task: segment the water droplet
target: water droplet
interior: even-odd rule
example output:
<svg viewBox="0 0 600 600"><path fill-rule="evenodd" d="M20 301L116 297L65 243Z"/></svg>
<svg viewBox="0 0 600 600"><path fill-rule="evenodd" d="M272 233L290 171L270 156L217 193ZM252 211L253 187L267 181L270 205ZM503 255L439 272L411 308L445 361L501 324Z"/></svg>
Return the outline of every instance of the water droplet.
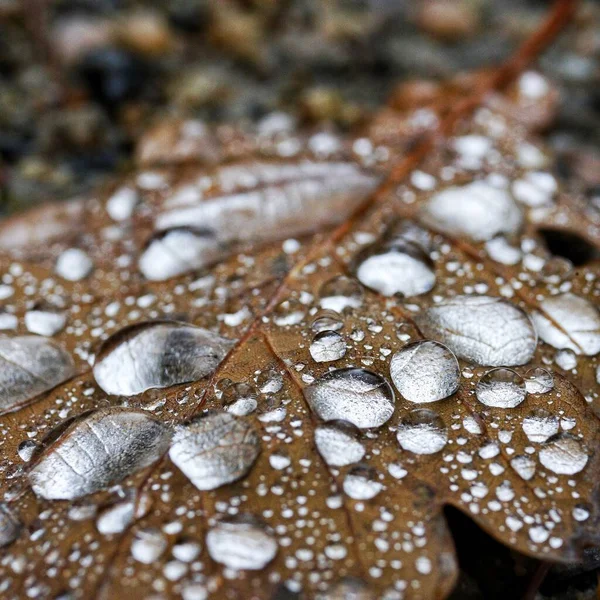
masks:
<svg viewBox="0 0 600 600"><path fill-rule="evenodd" d="M589 505L585 504L577 504L573 509L572 513L573 517L576 521L581 522L585 521L589 518L591 513Z"/></svg>
<svg viewBox="0 0 600 600"><path fill-rule="evenodd" d="M502 408L514 408L523 402L527 394L525 383L520 375L511 369L497 368L486 372L481 378L476 387L476 395L478 400L487 406Z"/></svg>
<svg viewBox="0 0 600 600"><path fill-rule="evenodd" d="M569 349L578 354L592 356L600 352L600 315L596 307L586 299L571 293L565 293L560 295L548 297L541 302L540 307L542 312L536 310L533 314L533 319L540 338L545 342L558 349Z"/></svg>
<svg viewBox="0 0 600 600"><path fill-rule="evenodd" d="M200 554L201 550L201 546L199 542L191 539L180 539L173 545L172 552L173 556L178 560L187 563L194 561Z"/></svg>
<svg viewBox="0 0 600 600"><path fill-rule="evenodd" d="M148 528L136 532L135 537L131 545L131 553L134 559L141 563L149 565L153 563L162 555L166 548L168 543L166 538L159 530Z"/></svg>
<svg viewBox="0 0 600 600"><path fill-rule="evenodd" d="M354 279L343 276L338 276L329 280L322 285L319 294L321 307L330 310L340 313L346 308L357 308L361 306L363 299L363 290L359 282Z"/></svg>
<svg viewBox="0 0 600 600"><path fill-rule="evenodd" d="M350 422L361 429L366 428L379 427L389 420L394 410L394 394L388 382L381 376L365 369L357 368L347 368L333 371L326 374L304 389L305 396L312 410L324 421L337 420L345 420Z"/></svg>
<svg viewBox="0 0 600 600"><path fill-rule="evenodd" d="M164 232L160 232L151 239L139 260L139 269L146 279L153 281L164 281L177 276L206 267L220 258L223 254L216 239L211 232L203 231L196 231L184 228L175 228Z"/></svg>
<svg viewBox="0 0 600 600"><path fill-rule="evenodd" d="M322 310L316 315L312 323L312 330L316 333L327 331L337 331L343 328L343 322L341 319L339 314L334 311L328 310Z"/></svg>
<svg viewBox="0 0 600 600"><path fill-rule="evenodd" d="M22 529L22 524L9 508L4 504L0 502L0 548L7 546L19 537Z"/></svg>
<svg viewBox="0 0 600 600"><path fill-rule="evenodd" d="M549 438L557 433L559 428L559 421L557 417L545 409L541 408L532 411L523 421L522 428L530 442L539 443L546 441Z"/></svg>
<svg viewBox="0 0 600 600"><path fill-rule="evenodd" d="M189 424L178 427L175 432L169 454L172 461L192 482L199 490L210 490L234 481L245 475L254 463L260 451L260 438L255 428L250 422L227 413L218 413L200 417Z"/></svg>
<svg viewBox="0 0 600 600"><path fill-rule="evenodd" d="M346 475L343 482L343 489L346 495L355 500L368 500L374 498L383 488L377 477L377 472L371 467L364 465L357 465L350 470Z"/></svg>
<svg viewBox="0 0 600 600"><path fill-rule="evenodd" d="M25 462L29 462L38 448L38 444L31 440L25 440L19 444L17 451L21 459Z"/></svg>
<svg viewBox="0 0 600 600"><path fill-rule="evenodd" d="M535 475L536 467L535 462L529 457L524 455L519 455L511 459L510 464L511 466L520 477L528 482Z"/></svg>
<svg viewBox="0 0 600 600"><path fill-rule="evenodd" d="M551 471L557 474L573 475L583 470L587 463L588 457L581 444L575 437L567 433L560 433L549 439L539 453L539 459L541 464Z"/></svg>
<svg viewBox="0 0 600 600"><path fill-rule="evenodd" d="M103 489L150 465L160 458L167 450L171 435L170 430L163 424L141 411L114 408L98 410L74 421L66 430L42 455L29 473L29 479L34 493L46 499L76 499Z"/></svg>
<svg viewBox="0 0 600 600"><path fill-rule="evenodd" d="M341 359L346 353L346 344L343 337L339 333L332 331L322 331L315 336L310 346L309 350L312 358L317 362L329 362Z"/></svg>
<svg viewBox="0 0 600 600"><path fill-rule="evenodd" d="M58 257L55 268L55 272L61 277L69 281L76 282L85 279L91 272L94 266L92 261L86 252L77 248L71 248L62 252Z"/></svg>
<svg viewBox="0 0 600 600"><path fill-rule="evenodd" d="M75 366L69 354L58 345L44 338L35 336L22 336L11 338L0 338L0 413L7 412L18 408L73 376L75 372Z"/></svg>
<svg viewBox="0 0 600 600"><path fill-rule="evenodd" d="M287 468L291 465L291 459L288 452L280 449L273 452L269 457L269 462L272 468L279 470L283 470Z"/></svg>
<svg viewBox="0 0 600 600"><path fill-rule="evenodd" d="M360 256L356 270L357 277L361 283L385 296L391 296L398 294L404 297L416 296L427 293L434 287L436 279L433 263L427 251L429 244L429 235L419 227L405 222L401 222L390 229L381 241L366 249Z"/></svg>
<svg viewBox="0 0 600 600"><path fill-rule="evenodd" d="M273 322L280 327L283 327L295 325L302 323L306 314L306 308L299 300L293 299L286 300L278 304L273 311Z"/></svg>
<svg viewBox="0 0 600 600"><path fill-rule="evenodd" d="M390 373L393 383L404 398L415 403L428 403L444 399L456 392L459 386L460 376L458 361L452 352L441 343L433 341L426 340L413 343L405 346L393 355L390 364Z"/></svg>
<svg viewBox="0 0 600 600"><path fill-rule="evenodd" d="M426 409L415 409L410 412L400 421L397 432L397 438L400 445L403 449L417 454L432 454L438 452L443 449L448 440L448 434L446 426L443 420L439 414L433 411Z"/></svg>
<svg viewBox="0 0 600 600"><path fill-rule="evenodd" d="M135 508L135 504L133 500L129 500L120 502L106 508L98 517L96 521L96 526L99 532L104 535L109 535L123 532L134 519Z"/></svg>
<svg viewBox="0 0 600 600"><path fill-rule="evenodd" d="M563 349L557 351L555 357L555 361L557 365L565 371L569 371L575 369L577 366L577 356L573 350L569 349Z"/></svg>
<svg viewBox="0 0 600 600"><path fill-rule="evenodd" d="M523 218L521 211L507 190L495 187L486 181L475 181L460 187L451 187L434 194L429 199L423 206L420 212L420 219L429 227L451 236L468 238L474 241L487 241L502 233L511 234L517 232L521 225Z"/></svg>
<svg viewBox="0 0 600 600"><path fill-rule="evenodd" d="M232 517L228 517L218 522L208 533L206 537L206 545L211 558L217 562L235 570L260 570L273 560L277 552L277 544L272 535L263 523L251 515L239 515Z"/></svg>
<svg viewBox="0 0 600 600"><path fill-rule="evenodd" d="M353 425L345 421L332 421L317 426L315 430L315 444L318 451L328 465L333 466L340 467L355 463L361 460L365 454L365 450L358 438L358 429Z"/></svg>
<svg viewBox="0 0 600 600"><path fill-rule="evenodd" d="M554 378L551 372L541 367L537 367L529 370L526 374L525 384L527 392L531 394L543 394L551 391L554 387Z"/></svg>
<svg viewBox="0 0 600 600"><path fill-rule="evenodd" d="M256 378L256 383L261 393L266 394L274 394L280 391L283 387L283 378L280 372L271 368L270 370L261 371Z"/></svg>
<svg viewBox="0 0 600 600"><path fill-rule="evenodd" d="M24 319L27 330L34 334L50 337L61 331L65 327L67 318L65 312L55 307L50 306L46 304L42 304L37 307L26 312Z"/></svg>
<svg viewBox="0 0 600 600"><path fill-rule="evenodd" d="M232 342L208 330L173 321L157 321L127 327L111 337L102 345L93 369L94 376L98 384L106 393L118 395L134 395L152 388L163 388L187 382L200 380L213 372L231 347Z"/></svg>
<svg viewBox="0 0 600 600"><path fill-rule="evenodd" d="M492 366L511 366L524 364L530 361L536 348L537 341L535 331L530 320L524 311L503 299L485 296L458 296L432 306L416 317L417 324L424 335L442 342L459 357L481 365Z"/></svg>

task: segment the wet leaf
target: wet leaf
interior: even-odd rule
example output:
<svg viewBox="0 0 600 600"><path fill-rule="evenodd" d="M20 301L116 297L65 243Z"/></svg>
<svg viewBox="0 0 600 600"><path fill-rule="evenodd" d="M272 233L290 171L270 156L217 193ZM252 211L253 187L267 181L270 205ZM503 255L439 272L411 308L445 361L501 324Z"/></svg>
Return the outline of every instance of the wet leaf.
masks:
<svg viewBox="0 0 600 600"><path fill-rule="evenodd" d="M138 171L94 199L70 209L51 207L41 211L51 225L46 232L35 223L40 213L13 218L0 229L0 263L4 271L3 308L12 325L0 342L20 351L7 354L6 410L22 409L3 415L2 541L6 559L0 562L3 591L15 597L56 597L66 592L85 597L275 598L284 593L320 598L445 598L455 584L458 566L443 508L454 505L509 548L544 560L577 561L585 544L597 544L600 513L597 475L600 437L598 388L598 264L592 252L576 266L552 253L540 231L567 229L598 249L598 221L550 168L552 157L531 133L541 123L513 89L536 75L519 72L571 9L562 2L521 56L496 72L454 82L431 107L438 130L399 161L393 144L380 116L366 138L336 139L325 157L314 139L297 132L210 130L192 122L163 125L140 143ZM38 344L64 358L59 375L42 377L31 365L58 364L33 358ZM413 109L395 116L396 131L412 131ZM57 327L48 305L33 317L43 299L65 316L64 328ZM22 337L31 325L54 339Z"/></svg>

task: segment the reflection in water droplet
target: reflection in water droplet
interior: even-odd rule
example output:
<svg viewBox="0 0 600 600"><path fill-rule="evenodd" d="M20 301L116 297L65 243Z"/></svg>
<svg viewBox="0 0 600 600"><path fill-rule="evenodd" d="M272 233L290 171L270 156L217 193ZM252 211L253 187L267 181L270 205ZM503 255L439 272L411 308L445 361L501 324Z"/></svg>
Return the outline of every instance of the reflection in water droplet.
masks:
<svg viewBox="0 0 600 600"><path fill-rule="evenodd" d="M322 285L319 292L320 304L322 308L331 310L340 313L346 308L357 308L361 306L363 299L363 290L359 282L353 279L343 276L338 276L329 280Z"/></svg>
<svg viewBox="0 0 600 600"><path fill-rule="evenodd" d="M235 417L228 413L219 413L201 417L186 425L180 426L176 429L169 452L169 456L173 462L192 482L199 490L211 490L236 480L245 475L254 463L260 451L260 439L256 430L250 421Z"/></svg>
<svg viewBox="0 0 600 600"><path fill-rule="evenodd" d="M397 431L397 438L400 445L405 450L418 454L431 454L441 451L446 444L448 439L448 434L446 426L443 420L438 413L427 409L416 409L408 413L400 422Z"/></svg>
<svg viewBox="0 0 600 600"><path fill-rule="evenodd" d="M541 408L532 411L523 421L522 428L530 442L539 443L546 441L550 437L556 434L559 428L559 422L557 417L545 409Z"/></svg>
<svg viewBox="0 0 600 600"><path fill-rule="evenodd" d="M381 376L365 369L357 368L347 368L329 372L304 389L305 396L312 410L324 421L337 420L345 420L350 422L361 429L366 428L379 427L389 420L394 410L394 394L388 382Z"/></svg>
<svg viewBox="0 0 600 600"><path fill-rule="evenodd" d="M68 428L43 454L29 473L29 479L33 490L37 495L46 499L76 499L103 489L150 465L160 458L167 450L171 435L170 428L141 411L113 408L99 410L74 421Z"/></svg>
<svg viewBox="0 0 600 600"><path fill-rule="evenodd" d="M535 462L529 457L524 455L520 455L511 459L510 463L512 467L519 476L523 479L527 481L533 478L535 474L536 468Z"/></svg>
<svg viewBox="0 0 600 600"><path fill-rule="evenodd" d="M524 381L515 371L503 368L497 368L489 371L482 376L476 387L476 395L478 400L489 407L508 408L513 408L522 403L525 398L527 393Z"/></svg>
<svg viewBox="0 0 600 600"><path fill-rule="evenodd" d="M333 421L324 424L318 425L315 430L315 443L318 451L328 465L339 467L355 463L361 460L365 454L365 450L358 438L358 429L353 425L345 421Z"/></svg>
<svg viewBox="0 0 600 600"><path fill-rule="evenodd" d="M383 488L382 484L378 480L377 473L373 468L363 465L359 465L352 468L345 477L343 483L343 489L346 495L355 500L368 500L375 497Z"/></svg>
<svg viewBox="0 0 600 600"><path fill-rule="evenodd" d="M7 546L17 539L22 529L22 524L16 516L12 512L7 505L0 503L0 548Z"/></svg>
<svg viewBox="0 0 600 600"><path fill-rule="evenodd" d="M442 344L434 341L424 340L405 346L393 355L390 364L390 372L393 383L404 398L414 403L428 403L443 399L453 394L458 389L460 378L458 361L452 352Z"/></svg>
<svg viewBox="0 0 600 600"><path fill-rule="evenodd" d="M59 346L45 338L34 336L21 336L10 338L0 338L0 414L16 409L73 376L75 372L75 367L72 359L68 353Z"/></svg>
<svg viewBox="0 0 600 600"><path fill-rule="evenodd" d="M346 353L346 344L343 338L339 333L332 331L324 331L317 334L314 338L310 346L309 350L312 357L316 362L329 362L341 359Z"/></svg>
<svg viewBox="0 0 600 600"><path fill-rule="evenodd" d="M404 222L391 227L382 240L370 247L361 255L356 271L357 277L361 283L385 296L391 296L398 294L404 297L409 297L423 294L428 292L434 287L436 279L433 264L427 251L429 244L429 235L420 227Z"/></svg>
<svg viewBox="0 0 600 600"><path fill-rule="evenodd" d="M551 471L557 474L573 475L580 472L586 466L588 459L588 455L584 450L581 443L573 436L566 433L561 433L549 439L539 453L539 459L541 464Z"/></svg>
<svg viewBox="0 0 600 600"><path fill-rule="evenodd" d="M543 394L548 392L554 388L554 379L552 373L545 369L540 367L536 367L529 370L526 374L525 384L527 392L533 394Z"/></svg>
<svg viewBox="0 0 600 600"><path fill-rule="evenodd" d="M206 545L211 558L217 562L231 569L240 570L260 570L273 560L277 552L277 543L264 524L253 516L247 515L239 515L226 518L218 522L208 533L206 537Z"/></svg>
<svg viewBox="0 0 600 600"><path fill-rule="evenodd" d="M99 386L108 394L123 395L134 395L152 388L163 388L187 382L199 380L213 372L231 347L232 342L208 330L173 321L156 321L127 327L111 337L102 345L93 369L94 376Z"/></svg>

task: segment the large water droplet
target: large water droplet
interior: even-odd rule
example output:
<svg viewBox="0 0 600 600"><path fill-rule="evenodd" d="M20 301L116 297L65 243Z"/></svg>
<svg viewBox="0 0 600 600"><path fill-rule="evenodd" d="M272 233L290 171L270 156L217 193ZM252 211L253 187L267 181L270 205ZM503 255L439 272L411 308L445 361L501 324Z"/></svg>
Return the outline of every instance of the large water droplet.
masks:
<svg viewBox="0 0 600 600"><path fill-rule="evenodd" d="M459 388L460 374L458 362L453 353L441 343L433 341L426 340L409 344L394 354L390 363L390 372L393 383L404 398L414 403L426 403L438 401L451 395Z"/></svg>
<svg viewBox="0 0 600 600"><path fill-rule="evenodd" d="M458 237L465 237L475 241L486 241L502 233L511 234L517 232L521 225L523 217L520 210L507 190L498 188L485 181L475 181L461 187L452 187L441 191L431 196L423 206L420 212L420 218L428 226L448 235Z"/></svg>
<svg viewBox="0 0 600 600"><path fill-rule="evenodd" d="M271 533L261 521L249 515L239 515L221 520L209 531L206 537L206 545L211 558L217 562L231 569L240 570L260 570L273 560L277 552L277 544Z"/></svg>
<svg viewBox="0 0 600 600"><path fill-rule="evenodd" d="M513 408L522 403L527 394L525 383L520 375L511 369L497 368L489 371L482 376L476 387L476 395L478 400L482 403L491 407L506 408Z"/></svg>
<svg viewBox="0 0 600 600"><path fill-rule="evenodd" d="M100 349L93 371L97 383L106 393L120 395L134 395L152 388L163 388L187 382L199 380L213 372L231 347L232 342L210 331L178 322L158 321L128 327L108 339Z"/></svg>
<svg viewBox="0 0 600 600"><path fill-rule="evenodd" d="M532 411L523 421L522 428L530 442L539 443L546 441L549 438L557 433L559 428L559 421L557 417L545 409L539 408Z"/></svg>
<svg viewBox="0 0 600 600"><path fill-rule="evenodd" d="M41 456L28 475L33 490L37 495L47 499L76 499L95 492L117 482L158 460L168 449L171 433L168 427L141 411L114 408L99 410L75 421Z"/></svg>
<svg viewBox="0 0 600 600"><path fill-rule="evenodd" d="M334 331L322 331L315 336L310 346L309 350L312 358L317 362L329 362L341 359L346 353L346 344L343 337L338 333Z"/></svg>
<svg viewBox="0 0 600 600"><path fill-rule="evenodd" d="M424 294L431 290L435 284L436 278L433 264L427 251L429 241L428 234L416 226L403 222L394 226L387 232L382 241L365 250L359 260L356 270L357 277L363 285L380 293L385 296L391 296L398 294L404 297L409 297Z"/></svg>
<svg viewBox="0 0 600 600"><path fill-rule="evenodd" d="M318 451L328 465L339 467L355 463L361 460L365 454L365 450L358 438L358 429L353 425L345 421L333 421L317 426L315 430L315 443Z"/></svg>
<svg viewBox="0 0 600 600"><path fill-rule="evenodd" d="M443 420L438 413L427 409L415 409L408 413L399 423L397 433L397 438L400 445L403 449L417 454L432 454L438 452L443 449L448 440L448 435L447 428Z"/></svg>
<svg viewBox="0 0 600 600"><path fill-rule="evenodd" d="M357 280L343 276L338 276L329 280L322 285L319 292L320 300L320 304L322 308L334 311L340 313L346 308L357 308L361 306L363 299L363 290L360 284Z"/></svg>
<svg viewBox="0 0 600 600"><path fill-rule="evenodd" d="M169 455L174 464L187 476L198 489L203 490L214 489L238 479L245 475L254 463L260 451L260 439L256 430L250 422L227 413L219 413L201 417L189 424L177 428L169 451Z"/></svg>
<svg viewBox="0 0 600 600"><path fill-rule="evenodd" d="M72 377L75 373L75 367L70 355L59 346L44 338L35 336L22 336L13 338L0 338L0 413L7 412L18 408L43 393L48 391L62 382Z"/></svg>
<svg viewBox="0 0 600 600"><path fill-rule="evenodd" d="M377 476L375 469L365 465L359 465L352 468L346 475L343 482L343 489L346 495L355 500L368 500L373 498L381 491L383 487Z"/></svg>
<svg viewBox="0 0 600 600"><path fill-rule="evenodd" d="M388 382L381 376L365 369L357 368L348 368L329 372L304 389L305 396L313 411L322 419L326 421L335 420L345 420L362 429L382 426L392 416L394 409L394 394Z"/></svg>
<svg viewBox="0 0 600 600"><path fill-rule="evenodd" d="M545 342L558 349L569 349L578 354L592 356L600 352L600 315L596 306L586 299L571 293L565 293L560 295L548 297L541 302L540 307L542 312L536 310L533 314L534 323L541 339Z"/></svg>
<svg viewBox="0 0 600 600"><path fill-rule="evenodd" d="M588 460L588 456L579 440L567 433L561 433L549 439L539 453L539 459L541 464L552 472L559 474L572 475L580 472L586 465Z"/></svg>
<svg viewBox="0 0 600 600"><path fill-rule="evenodd" d="M532 323L524 311L503 299L484 296L459 296L432 306L416 317L417 324L425 336L444 342L458 357L481 365L494 366L511 366L524 364L530 361L536 348L537 339Z"/></svg>

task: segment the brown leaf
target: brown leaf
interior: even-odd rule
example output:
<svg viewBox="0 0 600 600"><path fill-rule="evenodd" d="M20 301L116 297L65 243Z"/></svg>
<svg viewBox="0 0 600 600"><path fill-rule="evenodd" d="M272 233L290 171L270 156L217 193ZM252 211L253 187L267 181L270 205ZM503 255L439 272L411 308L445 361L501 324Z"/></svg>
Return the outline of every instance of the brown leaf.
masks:
<svg viewBox="0 0 600 600"><path fill-rule="evenodd" d="M10 345L29 338L73 356L72 371L16 395L12 386L3 390L10 413L1 416L4 448L0 530L2 590L13 597L53 597L68 590L85 597L273 598L280 592L316 597L446 598L457 577L456 557L442 508L454 505L508 547L544 560L575 561L586 544L598 543L598 398L598 217L568 192L550 169L551 157L531 131L542 124L533 117L527 91L535 73L520 74L572 10L572 2L560 2L543 28L511 62L496 71L451 84L438 101L428 94L425 101L436 117L435 132L399 161L377 132L348 142L325 133L212 131L180 123L159 126L139 147L140 171L74 209L44 208L51 230L39 227L39 213L14 218L0 229L5 321L16 328L2 339ZM592 251L579 253L578 265L555 253L564 234ZM26 351L10 368L34 375L42 362ZM415 104L394 103L406 111L394 118L409 121ZM52 342L26 334L52 333ZM399 127L409 137L423 133ZM390 176L371 193L384 172ZM337 224L329 234L316 231Z"/></svg>

